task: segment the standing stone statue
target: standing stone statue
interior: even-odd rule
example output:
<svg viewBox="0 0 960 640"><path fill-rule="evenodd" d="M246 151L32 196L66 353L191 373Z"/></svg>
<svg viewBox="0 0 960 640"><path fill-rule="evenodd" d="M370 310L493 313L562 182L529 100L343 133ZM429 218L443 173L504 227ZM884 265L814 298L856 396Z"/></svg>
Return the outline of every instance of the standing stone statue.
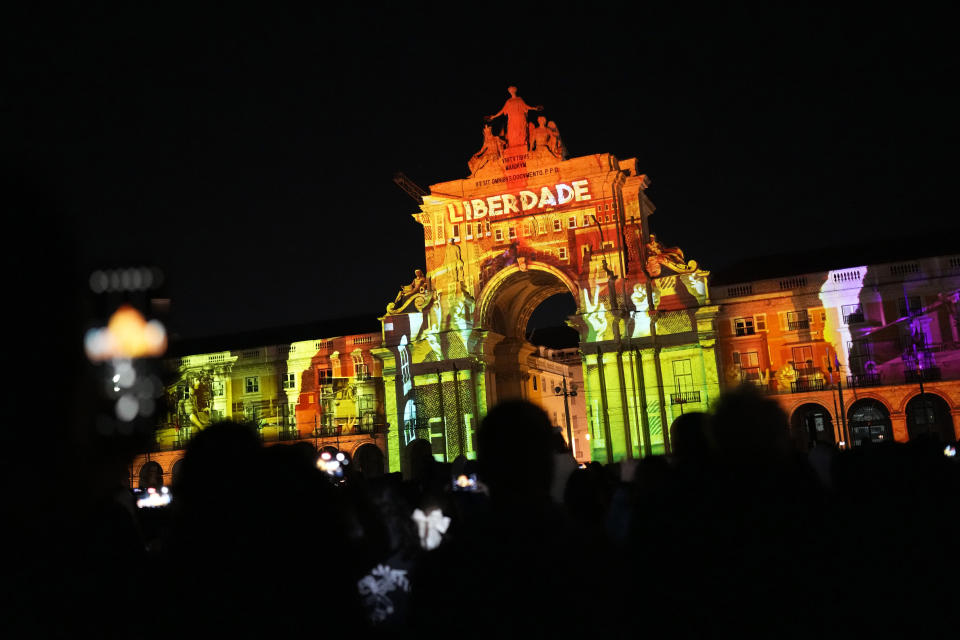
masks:
<svg viewBox="0 0 960 640"><path fill-rule="evenodd" d="M507 115L507 147L527 146L528 139L527 112L532 111L541 111L543 106L529 106L522 98L517 96L517 87L511 86L507 88L511 97L507 100L501 110L495 114L487 117L486 121L490 121L502 115Z"/></svg>

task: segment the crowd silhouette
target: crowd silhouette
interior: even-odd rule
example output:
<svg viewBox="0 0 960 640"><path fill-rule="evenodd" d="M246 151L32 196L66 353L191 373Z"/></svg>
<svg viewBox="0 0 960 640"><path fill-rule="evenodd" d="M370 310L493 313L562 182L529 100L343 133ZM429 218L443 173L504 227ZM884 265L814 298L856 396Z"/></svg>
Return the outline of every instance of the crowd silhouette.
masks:
<svg viewBox="0 0 960 640"><path fill-rule="evenodd" d="M138 510L121 482L102 483L62 530L45 533L49 564L18 575L50 581L35 593L55 598L32 609L14 596L20 628L73 638L81 630L102 637L311 637L334 634L365 637L528 637L660 633L685 637L742 634L784 637L884 634L950 625L958 534L957 502L960 464L943 454L943 443L927 440L805 452L792 450L786 416L775 402L744 388L724 394L710 413L687 413L673 422L671 455L578 467L542 409L523 401L503 401L486 415L477 434L477 459L438 463L427 448L411 447L404 473L362 473L349 464L341 478L318 469L318 453L309 443L263 445L252 426L235 422L216 423L193 437L172 484L173 501L166 507ZM47 618L41 613L49 604L58 614Z"/></svg>

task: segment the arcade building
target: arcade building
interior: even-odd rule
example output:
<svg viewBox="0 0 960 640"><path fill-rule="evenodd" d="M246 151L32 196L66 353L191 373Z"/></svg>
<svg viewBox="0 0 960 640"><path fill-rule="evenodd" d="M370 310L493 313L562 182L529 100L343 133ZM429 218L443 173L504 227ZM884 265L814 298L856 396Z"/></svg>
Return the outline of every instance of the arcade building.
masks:
<svg viewBox="0 0 960 640"><path fill-rule="evenodd" d="M651 183L633 160L604 153L568 158L555 124L540 115L537 126L529 120L531 108L514 92L484 131L483 147L468 160L469 177L432 184L411 216L423 229L425 264L386 306L377 331L340 335L293 335L279 343L185 355L169 361L168 414L161 419L153 449L137 458L130 473L137 486L167 485L190 437L219 418L252 420L266 443L304 441L345 452L366 473L403 471L410 447L428 447L440 462L475 456L476 427L489 408L506 398L525 398L543 407L579 461L614 461L670 452L669 424L684 411L706 411L725 388L748 383L773 396L789 414L796 446L857 446L866 441L905 441L923 434L954 441L960 429L960 254L870 265L837 264L835 269L714 285L709 274L679 248L662 244L650 226L655 208L645 193ZM527 324L535 308L555 294L571 295L577 309L565 322L577 332L579 345L568 349L541 348L527 341ZM505 135L493 133L506 117Z"/></svg>

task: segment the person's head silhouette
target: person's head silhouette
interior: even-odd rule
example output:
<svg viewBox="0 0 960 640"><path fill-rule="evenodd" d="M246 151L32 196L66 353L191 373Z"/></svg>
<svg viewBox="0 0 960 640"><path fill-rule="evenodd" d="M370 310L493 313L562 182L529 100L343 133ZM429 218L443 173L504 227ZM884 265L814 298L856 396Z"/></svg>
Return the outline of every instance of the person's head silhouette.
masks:
<svg viewBox="0 0 960 640"><path fill-rule="evenodd" d="M483 420L478 436L478 463L482 479L490 489L492 499L501 502L533 501L549 499L553 465L552 431L549 419L542 409L528 402L520 400L511 400L502 403L493 408Z"/></svg>

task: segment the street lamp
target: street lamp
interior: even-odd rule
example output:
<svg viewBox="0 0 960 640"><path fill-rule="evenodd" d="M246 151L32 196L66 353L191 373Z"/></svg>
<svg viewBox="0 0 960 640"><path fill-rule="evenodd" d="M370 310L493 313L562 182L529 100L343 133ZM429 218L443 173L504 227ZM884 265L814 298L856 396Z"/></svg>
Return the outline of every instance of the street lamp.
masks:
<svg viewBox="0 0 960 640"><path fill-rule="evenodd" d="M554 390L556 395L564 397L564 403L568 444L573 452L574 449L568 399L570 397L575 397L577 393L575 385L568 391L565 375L562 378L562 387L558 385Z"/></svg>
<svg viewBox="0 0 960 640"><path fill-rule="evenodd" d="M841 430L840 434L843 442L844 448L849 448L853 445L849 438L849 434L847 430L847 426L845 410L842 391L842 376L840 370L841 366L838 359L835 354L835 364L837 375L837 392L839 400L839 414L841 425ZM834 368L828 365L827 370L832 374Z"/></svg>

